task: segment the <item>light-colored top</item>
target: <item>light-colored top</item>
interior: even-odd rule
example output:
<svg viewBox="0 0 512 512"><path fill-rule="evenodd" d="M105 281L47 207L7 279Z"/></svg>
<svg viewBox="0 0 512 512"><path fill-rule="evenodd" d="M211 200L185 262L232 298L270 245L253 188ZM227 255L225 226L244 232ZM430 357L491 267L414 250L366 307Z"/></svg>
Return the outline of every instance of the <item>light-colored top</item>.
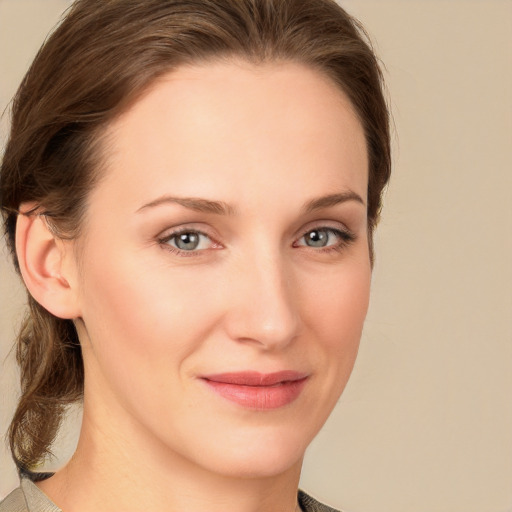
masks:
<svg viewBox="0 0 512 512"><path fill-rule="evenodd" d="M8 495L0 504L0 512L62 512L62 510L58 507L28 478L22 478L20 486ZM340 512L319 502L304 492L299 490L298 497L299 504L303 512Z"/></svg>
<svg viewBox="0 0 512 512"><path fill-rule="evenodd" d="M55 505L32 481L27 478L22 478L20 486L9 494L0 504L0 512L62 512L60 508Z"/></svg>

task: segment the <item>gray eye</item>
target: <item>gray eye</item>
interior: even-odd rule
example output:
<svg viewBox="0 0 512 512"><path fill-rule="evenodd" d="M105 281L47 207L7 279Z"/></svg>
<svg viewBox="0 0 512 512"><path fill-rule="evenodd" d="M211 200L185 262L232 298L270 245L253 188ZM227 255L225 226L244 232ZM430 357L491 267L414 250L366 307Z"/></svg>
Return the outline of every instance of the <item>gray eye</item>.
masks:
<svg viewBox="0 0 512 512"><path fill-rule="evenodd" d="M169 249L183 253L189 252L188 253L192 254L209 249L215 248L219 248L208 235L199 231L192 229L188 230L184 229L170 234L158 240L161 244L169 247Z"/></svg>
<svg viewBox="0 0 512 512"><path fill-rule="evenodd" d="M177 248L181 250L188 251L195 250L199 245L200 241L200 237L199 233L193 232L186 232L174 236L174 242Z"/></svg>
<svg viewBox="0 0 512 512"><path fill-rule="evenodd" d="M325 230L313 230L304 235L305 245L312 247L324 247L328 245L329 241L329 231Z"/></svg>

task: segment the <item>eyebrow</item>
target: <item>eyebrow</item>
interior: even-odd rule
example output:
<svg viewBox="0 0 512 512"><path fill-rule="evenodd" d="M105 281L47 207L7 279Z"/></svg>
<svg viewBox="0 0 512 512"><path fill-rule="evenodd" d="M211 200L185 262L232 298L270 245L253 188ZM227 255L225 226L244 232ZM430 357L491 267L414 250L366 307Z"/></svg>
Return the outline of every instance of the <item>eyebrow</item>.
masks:
<svg viewBox="0 0 512 512"><path fill-rule="evenodd" d="M199 212L222 215L234 214L235 210L232 206L222 201L216 201L199 198L189 197L176 197L167 195L156 199L144 205L136 211L139 212L149 208L151 208L165 204L177 204L182 206Z"/></svg>
<svg viewBox="0 0 512 512"><path fill-rule="evenodd" d="M189 209L204 213L223 215L232 215L236 213L236 209L232 206L224 202L192 197L180 197L165 195L154 200L144 205L137 210L138 213L147 209L167 204L177 204ZM365 203L361 196L351 190L346 192L333 194L313 199L305 203L302 208L303 213L310 213L322 209L332 207L350 201L355 201L365 206Z"/></svg>
<svg viewBox="0 0 512 512"><path fill-rule="evenodd" d="M361 196L356 193L352 191L347 191L345 192L333 194L310 200L303 207L303 211L306 213L310 213L318 210L335 206L339 204L344 203L350 201L354 201L366 206L364 201Z"/></svg>

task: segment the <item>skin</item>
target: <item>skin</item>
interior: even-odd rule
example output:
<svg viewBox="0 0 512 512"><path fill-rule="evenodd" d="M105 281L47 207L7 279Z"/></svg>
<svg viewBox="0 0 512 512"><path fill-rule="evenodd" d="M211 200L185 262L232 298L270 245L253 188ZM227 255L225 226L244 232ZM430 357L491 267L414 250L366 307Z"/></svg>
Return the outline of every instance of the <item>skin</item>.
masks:
<svg viewBox="0 0 512 512"><path fill-rule="evenodd" d="M30 282L31 254L57 291L38 294L47 309L75 319L83 349L85 369L84 420L77 451L67 466L39 485L65 512L94 510L293 511L304 452L329 415L344 388L354 364L368 303L371 273L366 225L367 154L363 129L346 96L328 78L301 65L289 63L254 65L239 60L183 67L164 77L107 129L104 177L91 193L82 237L75 241L55 241L52 250L32 250L44 229L41 219L24 218L20 224L20 250L28 253L24 274ZM287 406L257 411L234 403L213 392L201 379L203 375L250 370L266 373L284 370L302 371L308 377L300 396ZM178 253L171 235L176 228L205 233L197 250ZM165 196L205 199L222 203L226 213L199 211L189 205L162 200ZM318 229L329 239L326 247L309 246L304 235ZM311 200L339 194L336 204L317 204L312 212L303 209ZM351 234L340 236L326 228Z"/></svg>

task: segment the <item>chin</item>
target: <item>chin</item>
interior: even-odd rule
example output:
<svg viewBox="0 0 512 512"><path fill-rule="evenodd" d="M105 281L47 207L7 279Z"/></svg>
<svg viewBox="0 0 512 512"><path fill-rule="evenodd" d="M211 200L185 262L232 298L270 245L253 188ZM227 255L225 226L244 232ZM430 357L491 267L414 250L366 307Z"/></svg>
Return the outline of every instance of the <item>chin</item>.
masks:
<svg viewBox="0 0 512 512"><path fill-rule="evenodd" d="M265 478L274 477L290 471L300 470L305 451L314 436L308 432L300 432L300 428L285 429L279 430L266 428L232 435L225 439L217 440L210 440L209 446L201 450L201 455L208 454L208 458L197 462L210 471L225 476L243 478Z"/></svg>
<svg viewBox="0 0 512 512"><path fill-rule="evenodd" d="M216 461L215 467L208 468L217 473L227 477L234 477L244 479L252 479L271 478L292 471L296 468L300 471L304 455L304 451L295 449L284 451L282 449L270 450L240 451L222 459Z"/></svg>

